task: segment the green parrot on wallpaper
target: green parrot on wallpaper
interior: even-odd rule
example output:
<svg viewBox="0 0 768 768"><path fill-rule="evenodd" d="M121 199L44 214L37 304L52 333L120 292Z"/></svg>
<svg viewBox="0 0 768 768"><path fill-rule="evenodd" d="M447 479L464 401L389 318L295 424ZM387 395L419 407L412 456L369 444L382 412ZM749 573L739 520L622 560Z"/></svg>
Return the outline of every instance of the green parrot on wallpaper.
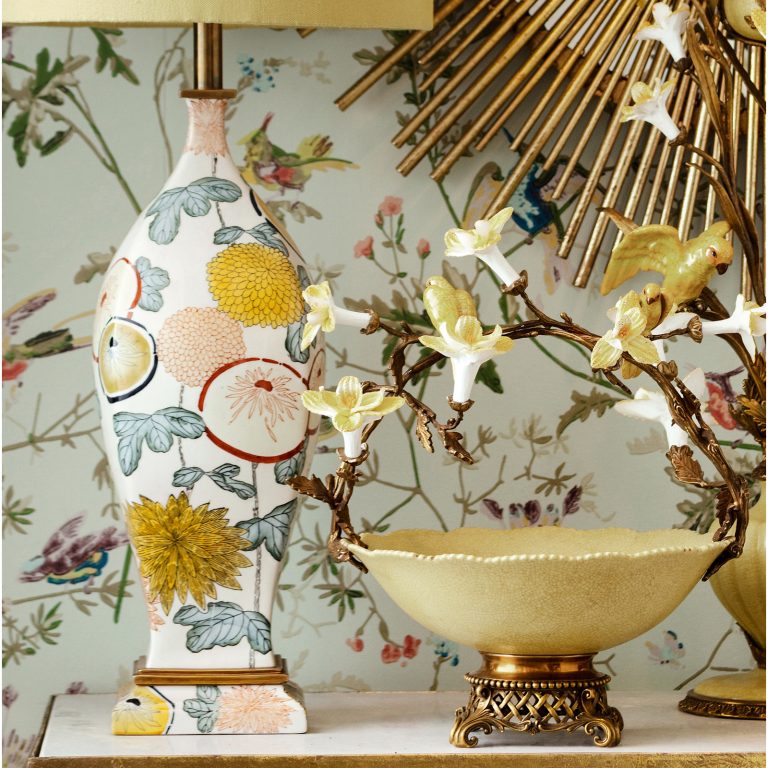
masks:
<svg viewBox="0 0 768 768"><path fill-rule="evenodd" d="M318 134L304 138L294 152L288 152L272 142L268 135L268 127L275 114L269 112L260 127L240 140L237 144L245 146L243 177L249 184L257 184L271 191L291 189L302 191L314 171L341 170L359 167L350 161L329 156L333 145L328 136Z"/></svg>
<svg viewBox="0 0 768 768"><path fill-rule="evenodd" d="M654 271L665 275L660 289L669 306L678 305L696 299L715 273L723 274L733 259L733 246L726 238L731 228L727 222L715 222L700 235L684 242L680 239L676 227L656 224L639 226L613 209L605 209L606 213L625 235L612 252L600 290L603 296L640 271Z"/></svg>

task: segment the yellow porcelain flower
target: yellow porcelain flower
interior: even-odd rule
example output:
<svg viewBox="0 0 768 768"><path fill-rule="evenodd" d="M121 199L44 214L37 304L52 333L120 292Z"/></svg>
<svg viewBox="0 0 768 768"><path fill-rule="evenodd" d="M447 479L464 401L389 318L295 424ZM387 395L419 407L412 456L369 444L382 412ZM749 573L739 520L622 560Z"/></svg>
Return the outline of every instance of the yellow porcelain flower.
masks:
<svg viewBox="0 0 768 768"><path fill-rule="evenodd" d="M328 280L318 284L310 285L303 291L302 296L310 308L302 336L301 350L307 350L321 329L324 333L331 333L335 328L337 323L363 329L370 323L370 315L365 312L358 312L339 307L334 303Z"/></svg>
<svg viewBox="0 0 768 768"><path fill-rule="evenodd" d="M449 257L458 257L475 256L485 263L497 276L504 285L511 285L519 279L519 274L509 264L497 245L501 239L501 231L513 213L513 208L504 208L489 219L476 221L473 229L466 230L455 228L448 230L445 235L445 255Z"/></svg>
<svg viewBox="0 0 768 768"><path fill-rule="evenodd" d="M669 91L674 87L675 81L661 82L658 78L653 81L652 87L641 81L634 83L631 87L630 92L635 104L631 106L622 107L622 113L621 122L636 120L649 122L662 132L668 140L672 141L678 137L680 130L667 111L666 106Z"/></svg>
<svg viewBox="0 0 768 768"><path fill-rule="evenodd" d="M262 326L283 327L298 321L302 316L304 307L298 275L287 256L278 249L257 243L232 244L207 264L208 281L211 294L223 312L247 326L258 325Z"/></svg>
<svg viewBox="0 0 768 768"><path fill-rule="evenodd" d="M366 422L374 421L400 408L405 402L404 398L397 396L385 396L381 390L364 394L359 379L353 376L345 376L339 381L335 393L326 390L322 387L318 390L308 390L302 394L302 402L308 411L323 416L331 416L334 427L344 436L345 454L348 458L357 458L362 453L361 434Z"/></svg>
<svg viewBox="0 0 768 768"><path fill-rule="evenodd" d="M241 529L229 526L225 508L209 509L207 503L194 508L189 503L186 493L182 492L179 497L169 496L166 506L140 495L140 501L127 504L126 520L132 544L140 561L141 576L148 580L147 593L150 602L159 599L165 615L169 614L175 594L182 603L187 599L188 591L201 607L205 608L205 597L217 598L216 584L232 589L241 589L236 577L240 575L240 569L251 565L250 560L238 552L251 546Z"/></svg>
<svg viewBox="0 0 768 768"><path fill-rule="evenodd" d="M653 342L643 335L647 325L647 317L642 310L640 296L634 291L630 291L615 304L615 320L614 328L603 336L595 345L592 351L591 364L593 369L609 369L618 362L623 352L627 352L639 363L655 364L660 362L659 352Z"/></svg>
<svg viewBox="0 0 768 768"><path fill-rule="evenodd" d="M451 360L454 383L452 399L456 402L463 402L469 399L472 386L480 366L492 357L509 351L513 345L513 340L503 337L501 327L497 324L491 333L485 335L477 316L477 310L471 295L465 291L454 288L445 278L433 277L427 281L424 294L424 303L433 325L438 329L440 336L421 336L419 340L423 345L439 352Z"/></svg>

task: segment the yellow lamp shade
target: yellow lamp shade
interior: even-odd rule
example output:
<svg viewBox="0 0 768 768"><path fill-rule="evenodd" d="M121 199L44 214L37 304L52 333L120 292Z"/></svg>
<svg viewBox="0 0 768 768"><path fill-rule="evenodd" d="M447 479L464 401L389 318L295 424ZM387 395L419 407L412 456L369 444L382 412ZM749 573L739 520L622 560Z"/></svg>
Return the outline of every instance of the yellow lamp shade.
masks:
<svg viewBox="0 0 768 768"><path fill-rule="evenodd" d="M7 0L3 5L3 25L32 24L62 25L177 26L199 23L213 23L231 26L366 28L409 29L430 29L433 24L433 0L387 0L383 2L352 0Z"/></svg>

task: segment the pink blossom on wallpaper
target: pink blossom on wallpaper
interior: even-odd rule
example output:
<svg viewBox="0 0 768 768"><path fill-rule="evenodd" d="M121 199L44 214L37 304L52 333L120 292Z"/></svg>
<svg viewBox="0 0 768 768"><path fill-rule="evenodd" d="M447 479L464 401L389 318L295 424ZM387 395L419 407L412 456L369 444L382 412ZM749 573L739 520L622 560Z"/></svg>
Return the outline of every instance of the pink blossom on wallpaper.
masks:
<svg viewBox="0 0 768 768"><path fill-rule="evenodd" d="M416 247L417 253L421 258L425 258L430 255L431 251L431 247L429 241L423 238L421 238L418 242Z"/></svg>
<svg viewBox="0 0 768 768"><path fill-rule="evenodd" d="M395 196L386 196L381 204L379 205L378 210L382 216L393 216L401 214L403 199Z"/></svg>
<svg viewBox="0 0 768 768"><path fill-rule="evenodd" d="M347 638L346 643L354 652L359 652L363 651L364 647L364 640L360 637L355 637L353 638Z"/></svg>
<svg viewBox="0 0 768 768"><path fill-rule="evenodd" d="M402 655L401 649L397 646L391 643L387 643L382 649L381 654L381 659L383 663L388 664L399 661Z"/></svg>
<svg viewBox="0 0 768 768"><path fill-rule="evenodd" d="M403 657L406 659L412 659L416 657L421 641L420 639L416 638L409 634L405 636L404 640Z"/></svg>
<svg viewBox="0 0 768 768"><path fill-rule="evenodd" d="M12 381L18 379L28 367L28 363L23 360L18 360L13 362L9 362L3 359L2 366L2 381Z"/></svg>
<svg viewBox="0 0 768 768"><path fill-rule="evenodd" d="M381 227L383 224L384 219L382 215L378 210L374 217L374 223L378 226L376 227Z"/></svg>
<svg viewBox="0 0 768 768"><path fill-rule="evenodd" d="M726 429L731 430L736 428L737 424L730 411L728 402L722 387L711 382L707 382L707 387L709 395L708 408L710 413L720 426Z"/></svg>
<svg viewBox="0 0 768 768"><path fill-rule="evenodd" d="M369 235L356 243L354 247L354 256L357 258L365 257L370 259L373 255L373 237Z"/></svg>
<svg viewBox="0 0 768 768"><path fill-rule="evenodd" d="M15 702L18 697L18 693L16 689L11 685L7 685L2 688L2 703L3 707L8 708Z"/></svg>
<svg viewBox="0 0 768 768"><path fill-rule="evenodd" d="M80 681L75 681L77 682L72 682L66 690L65 693L70 695L83 694L88 693L88 689L84 682Z"/></svg>

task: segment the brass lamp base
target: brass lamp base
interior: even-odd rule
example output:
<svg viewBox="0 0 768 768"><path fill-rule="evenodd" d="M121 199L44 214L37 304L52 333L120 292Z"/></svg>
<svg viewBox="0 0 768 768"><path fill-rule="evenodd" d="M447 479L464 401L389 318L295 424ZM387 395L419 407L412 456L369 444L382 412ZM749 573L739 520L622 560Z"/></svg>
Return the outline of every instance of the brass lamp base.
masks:
<svg viewBox="0 0 768 768"><path fill-rule="evenodd" d="M477 672L464 676L472 686L467 706L457 710L450 738L451 744L458 747L475 747L479 739L471 733L480 730L489 735L495 727L500 733L506 729L533 734L541 732L572 731L583 728L598 747L613 747L620 743L623 720L619 711L607 704L606 687L611 678L596 671L592 664L593 654L573 656L522 656L482 653L483 665Z"/></svg>
<svg viewBox="0 0 768 768"><path fill-rule="evenodd" d="M688 693L678 706L681 711L691 714L710 717L758 720L766 720L765 681L765 669L759 667L748 672L717 676L706 680Z"/></svg>

